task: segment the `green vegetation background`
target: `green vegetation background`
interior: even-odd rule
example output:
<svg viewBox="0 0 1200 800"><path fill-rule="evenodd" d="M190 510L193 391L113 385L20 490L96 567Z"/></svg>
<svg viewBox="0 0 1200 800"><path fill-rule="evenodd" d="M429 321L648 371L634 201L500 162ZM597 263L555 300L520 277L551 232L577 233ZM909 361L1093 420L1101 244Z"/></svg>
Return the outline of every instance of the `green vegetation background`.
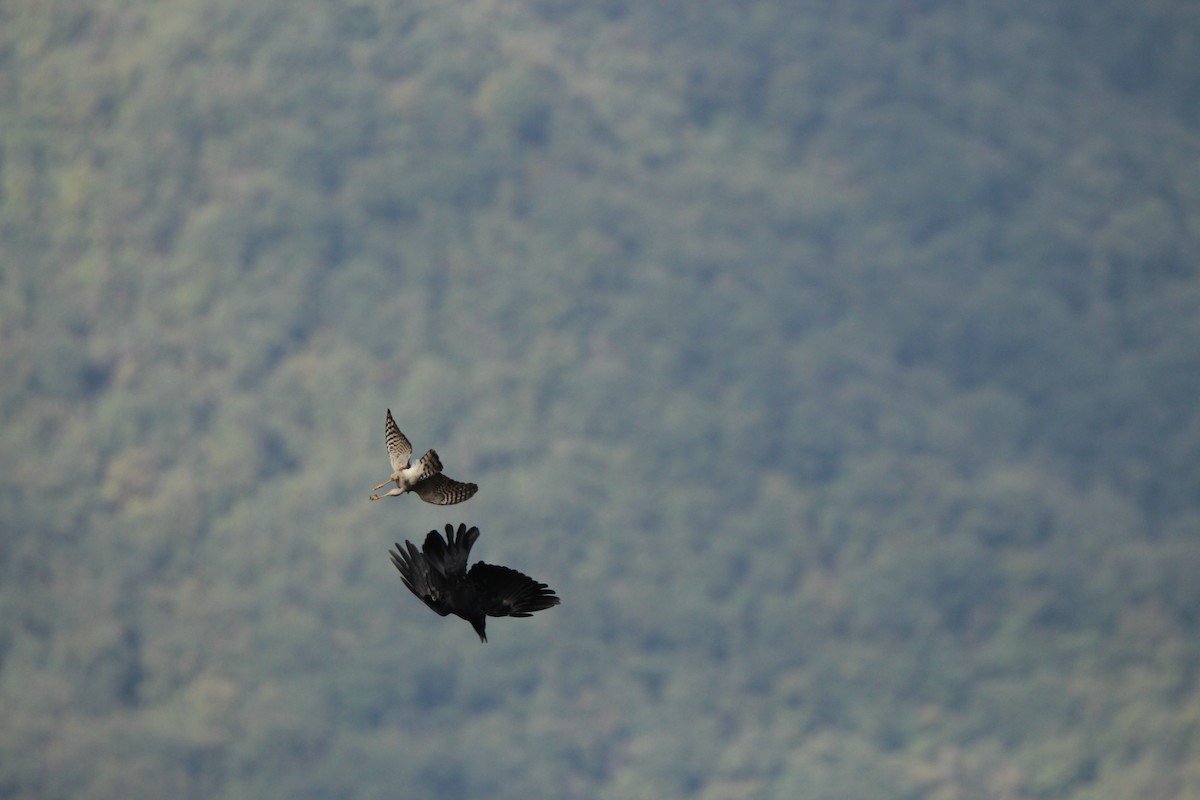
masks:
<svg viewBox="0 0 1200 800"><path fill-rule="evenodd" d="M2 0L0 29L0 798L679 798L1196 800L1200 792L1200 13L1190 0L1052 2L568 0ZM385 553L391 544L459 520L482 526L477 556L547 580L565 602L527 621L494 620L485 646L463 621L438 619L405 591ZM406 498L371 505L367 490L387 474L381 423L389 405L417 448L438 447L449 474L482 485L469 504L443 510Z"/></svg>

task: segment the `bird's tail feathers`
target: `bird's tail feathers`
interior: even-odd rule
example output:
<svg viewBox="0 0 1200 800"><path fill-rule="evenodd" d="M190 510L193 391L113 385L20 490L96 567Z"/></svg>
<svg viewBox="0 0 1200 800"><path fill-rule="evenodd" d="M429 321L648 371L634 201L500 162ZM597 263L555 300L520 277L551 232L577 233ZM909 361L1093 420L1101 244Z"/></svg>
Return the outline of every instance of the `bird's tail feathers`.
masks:
<svg viewBox="0 0 1200 800"><path fill-rule="evenodd" d="M459 524L457 531L449 524L445 525L446 539L442 538L436 530L430 531L426 538L423 549L427 562L445 576L465 574L470 550L480 534L478 528L473 526L469 530L465 524Z"/></svg>
<svg viewBox="0 0 1200 800"><path fill-rule="evenodd" d="M418 461L419 472L416 481L423 480L431 476L442 472L443 467L439 457L435 450L431 449Z"/></svg>

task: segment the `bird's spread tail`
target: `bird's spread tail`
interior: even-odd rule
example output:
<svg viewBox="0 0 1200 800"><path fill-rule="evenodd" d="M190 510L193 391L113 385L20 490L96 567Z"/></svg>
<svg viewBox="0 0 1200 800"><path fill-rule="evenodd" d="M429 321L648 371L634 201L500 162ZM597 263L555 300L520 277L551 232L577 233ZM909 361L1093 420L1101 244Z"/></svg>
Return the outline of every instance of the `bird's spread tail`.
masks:
<svg viewBox="0 0 1200 800"><path fill-rule="evenodd" d="M479 528L472 526L469 530L465 524L459 524L457 532L452 525L447 524L445 541L436 531L429 531L423 546L423 552L427 562L444 576L465 575L470 550L479 535Z"/></svg>
<svg viewBox="0 0 1200 800"><path fill-rule="evenodd" d="M435 450L431 449L418 461L419 472L416 481L424 480L433 475L441 473L443 467L439 457Z"/></svg>

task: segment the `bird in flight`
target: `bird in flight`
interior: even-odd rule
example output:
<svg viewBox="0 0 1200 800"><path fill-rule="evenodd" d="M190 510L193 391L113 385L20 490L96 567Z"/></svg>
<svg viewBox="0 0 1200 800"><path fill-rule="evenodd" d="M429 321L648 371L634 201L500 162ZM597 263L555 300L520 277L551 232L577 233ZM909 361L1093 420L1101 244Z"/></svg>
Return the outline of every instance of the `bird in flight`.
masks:
<svg viewBox="0 0 1200 800"><path fill-rule="evenodd" d="M460 524L456 530L447 523L445 539L435 530L429 532L420 551L409 541L389 553L406 586L430 608L442 617L452 613L471 623L483 643L487 641L485 630L486 617L528 617L533 613L559 604L560 600L548 586L510 568L478 562L467 571L467 561L471 547L479 536L479 529Z"/></svg>
<svg viewBox="0 0 1200 800"><path fill-rule="evenodd" d="M395 423L390 409L388 408L385 427L387 449L393 471L389 479L374 487L373 491L377 491L390 483L395 482L396 486L385 494L375 494L370 497L371 501L412 492L426 502L439 505L449 505L464 502L473 496L478 490L477 484L459 482L442 474L442 465L436 451L431 449L414 464L410 464L413 449L411 444Z"/></svg>

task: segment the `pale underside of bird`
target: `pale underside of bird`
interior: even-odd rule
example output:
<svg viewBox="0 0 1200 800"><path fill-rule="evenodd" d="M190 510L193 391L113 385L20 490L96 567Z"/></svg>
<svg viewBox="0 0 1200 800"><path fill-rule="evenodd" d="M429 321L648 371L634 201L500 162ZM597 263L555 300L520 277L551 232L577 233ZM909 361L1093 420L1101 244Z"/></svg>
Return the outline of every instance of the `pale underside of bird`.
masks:
<svg viewBox="0 0 1200 800"><path fill-rule="evenodd" d="M407 437L400 431L388 408L385 425L386 443L393 472L390 478L373 488L377 491L390 483L396 483L394 488L383 494L371 495L370 500L375 501L384 497L397 496L412 492L426 502L439 505L449 505L464 502L473 496L478 490L477 484L456 481L442 474L442 465L436 451L431 449L415 463L411 463L413 448Z"/></svg>
<svg viewBox="0 0 1200 800"><path fill-rule="evenodd" d="M560 600L548 586L510 568L478 562L467 571L467 561L471 547L479 536L479 529L460 524L456 530L447 523L445 539L435 530L429 532L421 550L408 541L389 553L406 586L430 608L441 616L454 614L470 622L483 643L487 641L485 629L486 617L529 617L532 613L560 604Z"/></svg>

